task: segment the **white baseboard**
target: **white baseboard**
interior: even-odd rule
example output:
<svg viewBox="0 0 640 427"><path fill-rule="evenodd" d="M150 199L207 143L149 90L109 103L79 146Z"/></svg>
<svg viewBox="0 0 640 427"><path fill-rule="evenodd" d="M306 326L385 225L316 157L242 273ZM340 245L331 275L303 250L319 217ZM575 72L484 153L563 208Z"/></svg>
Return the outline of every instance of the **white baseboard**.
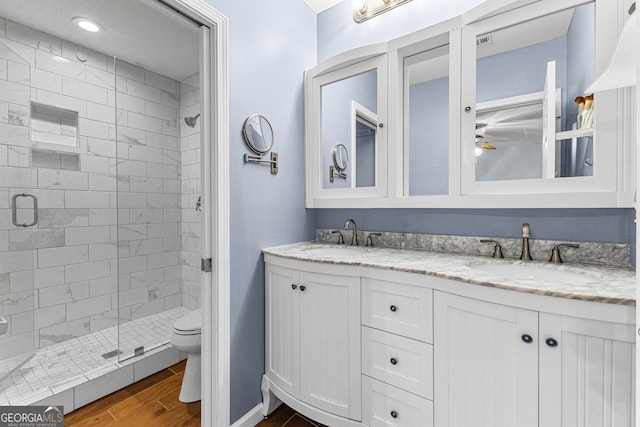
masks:
<svg viewBox="0 0 640 427"><path fill-rule="evenodd" d="M244 416L234 423L231 427L255 427L259 422L263 420L262 409L263 411L263 403L261 402L248 412Z"/></svg>

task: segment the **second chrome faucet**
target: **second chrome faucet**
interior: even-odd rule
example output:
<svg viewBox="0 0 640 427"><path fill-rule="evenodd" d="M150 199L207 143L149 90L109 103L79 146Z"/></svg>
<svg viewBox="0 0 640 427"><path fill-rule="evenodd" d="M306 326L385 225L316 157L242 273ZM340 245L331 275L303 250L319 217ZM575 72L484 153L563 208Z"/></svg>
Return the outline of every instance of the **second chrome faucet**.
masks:
<svg viewBox="0 0 640 427"><path fill-rule="evenodd" d="M531 261L532 259L530 252L529 246L530 230L530 225L527 223L522 223L522 249L520 259L526 261Z"/></svg>
<svg viewBox="0 0 640 427"><path fill-rule="evenodd" d="M351 245L355 245L356 247L359 243L358 242L357 229L355 221L351 218L350 218L345 221L344 225L344 229L347 230L349 229L349 225L352 224L353 228L353 232L352 236Z"/></svg>

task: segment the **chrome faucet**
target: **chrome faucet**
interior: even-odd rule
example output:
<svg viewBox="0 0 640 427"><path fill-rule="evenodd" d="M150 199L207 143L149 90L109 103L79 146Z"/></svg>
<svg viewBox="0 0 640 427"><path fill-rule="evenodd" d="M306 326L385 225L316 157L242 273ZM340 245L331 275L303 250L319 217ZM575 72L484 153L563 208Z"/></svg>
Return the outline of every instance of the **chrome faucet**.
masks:
<svg viewBox="0 0 640 427"><path fill-rule="evenodd" d="M530 231L530 227L528 223L522 223L522 250L520 258L521 260L528 261L532 260L530 253L529 245Z"/></svg>
<svg viewBox="0 0 640 427"><path fill-rule="evenodd" d="M353 232L352 236L351 245L356 245L356 247L359 243L358 242L357 231L356 222L352 219L350 218L345 221L344 225L344 229L347 230L349 229L349 224L353 224Z"/></svg>

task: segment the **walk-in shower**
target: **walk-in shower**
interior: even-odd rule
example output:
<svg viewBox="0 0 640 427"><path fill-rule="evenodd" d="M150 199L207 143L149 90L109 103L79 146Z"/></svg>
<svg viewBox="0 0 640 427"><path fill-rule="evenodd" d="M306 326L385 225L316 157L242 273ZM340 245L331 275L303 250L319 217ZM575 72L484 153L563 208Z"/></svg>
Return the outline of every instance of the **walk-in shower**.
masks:
<svg viewBox="0 0 640 427"><path fill-rule="evenodd" d="M167 348L174 319L200 306L201 212L193 209L200 195L200 139L199 26L159 4L138 0L87 1L83 0L2 0L0 10L0 405L31 404L93 380ZM104 32L84 33L71 20L79 11L99 23ZM145 16L145 25L141 30L138 16Z"/></svg>

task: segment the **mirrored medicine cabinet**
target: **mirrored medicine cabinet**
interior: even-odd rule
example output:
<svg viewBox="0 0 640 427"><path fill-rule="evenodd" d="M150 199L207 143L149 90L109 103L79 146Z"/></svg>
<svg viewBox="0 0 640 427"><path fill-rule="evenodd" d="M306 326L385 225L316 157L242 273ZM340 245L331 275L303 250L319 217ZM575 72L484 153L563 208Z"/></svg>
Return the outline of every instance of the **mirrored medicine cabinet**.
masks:
<svg viewBox="0 0 640 427"><path fill-rule="evenodd" d="M633 207L635 189L634 106L631 88L588 94L583 92L603 70L614 47L623 22L619 22L622 6L608 0L542 0L535 2L491 0L464 15L383 44L356 49L333 58L305 73L306 204L313 207ZM330 180L333 149L338 143L346 147L350 161L345 171L347 178Z"/></svg>
<svg viewBox="0 0 640 427"><path fill-rule="evenodd" d="M348 199L352 197L387 197L387 134L385 125L387 120L387 44L365 47L355 59L348 60L350 53L333 59L322 66L307 72L305 109L306 127L306 184L308 197L312 194L325 199ZM340 147L341 154L350 160L341 168L335 163L336 147ZM341 173L336 175L336 169Z"/></svg>

